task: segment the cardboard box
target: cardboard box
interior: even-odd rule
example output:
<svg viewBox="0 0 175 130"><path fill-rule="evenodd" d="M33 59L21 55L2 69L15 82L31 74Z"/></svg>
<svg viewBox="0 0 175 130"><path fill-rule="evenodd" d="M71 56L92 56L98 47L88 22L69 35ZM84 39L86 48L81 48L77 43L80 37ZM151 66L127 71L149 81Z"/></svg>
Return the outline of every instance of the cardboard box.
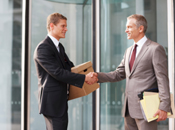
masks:
<svg viewBox="0 0 175 130"><path fill-rule="evenodd" d="M89 94L94 91L100 87L98 83L96 83L92 85L90 85L85 82L82 88L77 87L72 85L70 85L69 94L69 100L70 100L84 96L88 95ZM89 73L90 72L94 72L94 70L93 70L91 61L84 63L72 68L71 69L72 72L81 74L85 74L85 75Z"/></svg>

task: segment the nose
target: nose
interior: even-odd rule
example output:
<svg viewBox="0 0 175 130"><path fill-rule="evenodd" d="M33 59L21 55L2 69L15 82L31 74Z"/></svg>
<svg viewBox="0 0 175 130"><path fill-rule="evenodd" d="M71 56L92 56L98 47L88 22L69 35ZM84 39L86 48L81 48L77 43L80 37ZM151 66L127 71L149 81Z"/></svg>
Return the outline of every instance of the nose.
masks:
<svg viewBox="0 0 175 130"><path fill-rule="evenodd" d="M126 34L128 31L127 27L125 30Z"/></svg>
<svg viewBox="0 0 175 130"><path fill-rule="evenodd" d="M68 31L67 27L65 27L65 31Z"/></svg>

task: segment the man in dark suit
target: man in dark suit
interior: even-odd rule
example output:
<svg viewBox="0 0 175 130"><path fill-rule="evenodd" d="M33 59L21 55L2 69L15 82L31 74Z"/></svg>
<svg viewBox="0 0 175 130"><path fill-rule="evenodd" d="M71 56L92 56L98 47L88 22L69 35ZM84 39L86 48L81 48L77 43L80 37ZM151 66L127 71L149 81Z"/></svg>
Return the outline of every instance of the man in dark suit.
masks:
<svg viewBox="0 0 175 130"><path fill-rule="evenodd" d="M35 50L34 55L34 59L36 67L38 78L38 85L39 113L43 114L46 122L46 126L47 130L67 130L68 120L68 115L67 111L68 107L67 101L68 101L69 88L69 84L82 88L84 82L88 82L89 83L94 82L98 78L94 79L89 76L91 75L85 75L72 73L70 68L74 66L73 64L69 59L65 52L63 45L59 42L60 38L65 38L65 35L67 31L67 18L64 16L58 13L54 13L50 15L49 15L47 19L47 25L48 35L44 40L39 43Z"/></svg>
<svg viewBox="0 0 175 130"><path fill-rule="evenodd" d="M161 45L157 43L152 41L145 36L145 33L147 29L147 22L144 16L135 14L128 17L125 31L127 34L128 39L134 39L134 44L126 50L123 59L120 64L115 71L107 73L101 73L103 72L95 73L91 73L94 77L98 76L99 82L114 82L126 79L125 101L122 115L125 117L125 130L157 130L157 122L167 119L167 112L170 112L170 98L169 85L168 74L167 57L164 49ZM153 116L159 115L157 121L148 122L144 120L140 107L138 94L144 91L150 90L153 89L158 89L159 93L160 103L158 111Z"/></svg>

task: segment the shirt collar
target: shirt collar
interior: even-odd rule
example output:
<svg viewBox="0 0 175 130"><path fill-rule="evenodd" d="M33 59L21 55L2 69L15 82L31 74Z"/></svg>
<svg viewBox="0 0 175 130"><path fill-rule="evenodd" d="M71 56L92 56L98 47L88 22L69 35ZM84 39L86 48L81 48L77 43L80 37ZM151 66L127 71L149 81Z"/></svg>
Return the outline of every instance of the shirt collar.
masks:
<svg viewBox="0 0 175 130"><path fill-rule="evenodd" d="M49 34L48 35L51 39L55 45L57 48L59 44L59 42L56 38Z"/></svg>
<svg viewBox="0 0 175 130"><path fill-rule="evenodd" d="M147 41L147 37L145 35L144 37L140 39L137 43L134 42L134 44L136 44L139 46L143 46L143 44Z"/></svg>

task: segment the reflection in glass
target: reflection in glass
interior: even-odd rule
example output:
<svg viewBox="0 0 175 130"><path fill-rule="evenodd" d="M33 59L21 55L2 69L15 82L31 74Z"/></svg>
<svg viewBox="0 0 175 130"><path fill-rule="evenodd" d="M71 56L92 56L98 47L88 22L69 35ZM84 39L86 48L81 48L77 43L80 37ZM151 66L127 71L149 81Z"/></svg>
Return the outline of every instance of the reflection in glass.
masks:
<svg viewBox="0 0 175 130"><path fill-rule="evenodd" d="M30 89L30 126L30 130L36 130L41 129L41 130L45 129L45 122L43 116L38 114L37 92L38 90L37 81L37 77L33 59L33 53L35 48L39 42L45 38L47 34L46 25L46 19L49 14L56 12L60 13L67 17L67 26L68 30L66 34L66 39L60 39L60 43L61 42L65 48L65 50L71 60L76 65L80 64L87 61L91 60L91 32L92 34L91 25L91 17L92 13L91 8L91 0L87 0L82 4L66 4L57 2L53 2L40 0L36 0L31 3L32 8L31 21L31 59L31 74L30 79L31 77L30 84L31 84ZM69 101L68 107L69 119L68 130L92 130L92 95L90 95L80 98Z"/></svg>
<svg viewBox="0 0 175 130"><path fill-rule="evenodd" d="M161 44L167 52L168 41L167 43L167 25L166 27L167 20L166 1L162 0L157 1L147 0L118 0L114 1L110 0L102 0L101 3L101 64L100 68L101 68L100 72L109 72L115 70L120 63L123 57L124 53L127 48L133 44L133 40L127 40L127 36L126 36L125 32L127 17L132 14L140 14L145 16L148 22L148 29L146 35L148 38ZM101 130L124 130L124 123L123 118L121 115L122 108L124 97L125 85L125 81L126 80L114 83L101 83L101 113L100 117L101 121ZM165 122L160 122L158 126L159 130L168 129L168 120L164 121Z"/></svg>
<svg viewBox="0 0 175 130"><path fill-rule="evenodd" d="M73 4L82 4L82 5L86 3L87 4L91 3L91 0L46 0L48 1L60 3L64 3Z"/></svg>
<svg viewBox="0 0 175 130"><path fill-rule="evenodd" d="M1 24L0 33L1 37L0 38L0 56L1 64L0 73L1 71L0 78L0 85L1 83L0 89L0 93L1 97L0 102L0 129L3 130L19 130L21 126L21 44L21 33L22 27L21 29L22 23L22 1L20 0L14 0L12 1L0 1L0 13L1 17L0 24Z"/></svg>

